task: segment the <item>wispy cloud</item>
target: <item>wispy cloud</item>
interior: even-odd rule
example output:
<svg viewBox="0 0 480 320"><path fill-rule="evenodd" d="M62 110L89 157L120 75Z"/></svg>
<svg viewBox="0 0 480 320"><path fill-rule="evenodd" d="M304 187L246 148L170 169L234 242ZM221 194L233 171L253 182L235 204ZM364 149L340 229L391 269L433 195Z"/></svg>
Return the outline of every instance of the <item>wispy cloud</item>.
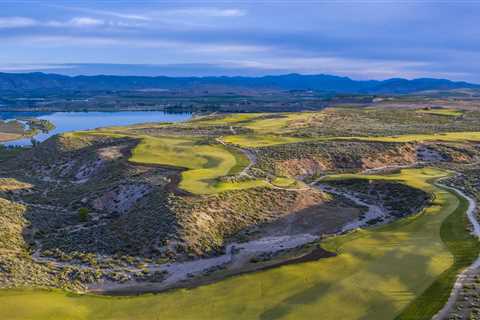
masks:
<svg viewBox="0 0 480 320"><path fill-rule="evenodd" d="M32 64L28 63L24 64L20 63L16 63L14 64L0 64L0 71L3 72L26 72L46 70L63 69L69 69L73 67L73 66L65 64Z"/></svg>
<svg viewBox="0 0 480 320"><path fill-rule="evenodd" d="M430 74L421 68L427 67L430 63L420 61L369 59L351 59L335 57L288 57L270 57L267 59L243 60L226 60L224 66L227 67L242 67L263 70L267 73L272 72L297 72L307 74L329 73L333 74L353 76L359 78L370 78L385 79L400 76L410 78L421 77Z"/></svg>
<svg viewBox="0 0 480 320"><path fill-rule="evenodd" d="M69 6L49 5L47 6L73 11L80 12L97 15L112 17L130 20L134 20L147 21L152 20L148 16L143 14L129 13L109 10L93 9L81 7Z"/></svg>
<svg viewBox="0 0 480 320"><path fill-rule="evenodd" d="M138 27L142 25L141 23L115 20L107 20L85 16L80 16L78 17L74 17L68 20L38 20L26 17L6 17L0 18L0 29L29 28L27 27L68 28L95 27L107 26L105 27L117 27L121 28L134 27Z"/></svg>
<svg viewBox="0 0 480 320"><path fill-rule="evenodd" d="M66 21L48 21L44 23L42 23L42 25L50 27L91 27L105 25L106 21L98 19L89 17L76 17Z"/></svg>
<svg viewBox="0 0 480 320"><path fill-rule="evenodd" d="M172 9L168 10L158 11L155 15L164 16L179 16L183 17L187 16L199 18L200 17L239 17L247 15L245 10L233 8L229 9L225 9L202 7L192 7L190 8Z"/></svg>
<svg viewBox="0 0 480 320"><path fill-rule="evenodd" d="M0 40L4 43L27 45L34 45L48 47L65 47L69 46L82 47L90 46L95 47L103 46L108 47L150 48L175 50L175 52L194 52L209 55L241 53L253 53L266 52L272 49L267 46L253 45L234 43L211 43L206 42L202 43L181 41L173 41L159 38L153 39L148 38L144 39L104 37L98 36L75 36L71 35L67 36L49 35L40 35L38 36L19 36L11 38L6 37Z"/></svg>
<svg viewBox="0 0 480 320"><path fill-rule="evenodd" d="M0 28L23 28L33 26L37 24L37 21L33 19L25 17L0 17Z"/></svg>

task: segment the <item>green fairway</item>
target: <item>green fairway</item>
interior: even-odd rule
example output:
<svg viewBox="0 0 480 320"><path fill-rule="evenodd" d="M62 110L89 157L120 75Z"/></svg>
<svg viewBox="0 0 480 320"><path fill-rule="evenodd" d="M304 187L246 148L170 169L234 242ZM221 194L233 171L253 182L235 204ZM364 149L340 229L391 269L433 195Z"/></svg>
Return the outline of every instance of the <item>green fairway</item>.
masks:
<svg viewBox="0 0 480 320"><path fill-rule="evenodd" d="M266 115L263 113L242 113L238 114L228 114L221 117L215 118L205 117L201 117L191 120L189 122L204 125L221 125L225 124L234 125L238 123L247 122L252 121L250 120Z"/></svg>
<svg viewBox="0 0 480 320"><path fill-rule="evenodd" d="M437 115L448 116L459 116L463 114L463 111L455 109L445 109L441 108L443 109L436 109L418 110L417 112L421 113Z"/></svg>
<svg viewBox="0 0 480 320"><path fill-rule="evenodd" d="M459 141L480 141L480 132L445 132L447 133L429 134L420 134L402 135L396 136L374 137L343 137L331 138L331 140L354 140L367 141L390 142L410 142L433 141L458 142Z"/></svg>
<svg viewBox="0 0 480 320"><path fill-rule="evenodd" d="M464 197L459 197L460 203L455 212L446 219L442 225L441 231L441 236L448 248L454 255L455 259L451 267L441 274L433 284L416 299L399 315L398 320L405 319L430 319L441 309L448 299L454 282L458 274L465 268L472 264L479 254L480 250L477 240L471 235L461 229L468 223L465 213L468 207L468 202Z"/></svg>
<svg viewBox="0 0 480 320"><path fill-rule="evenodd" d="M192 289L176 290L156 295L145 295L134 297L101 297L88 295L80 296L57 291L20 291L10 290L0 291L0 319L6 319L160 319L369 319L378 320L393 319L415 300L421 310L449 292L449 285L440 287L426 298L417 299L428 288L452 268L454 259L448 248L458 257L457 245L451 246L448 234L459 235L465 243L463 253L475 254L478 247L477 241L468 235L463 217L465 210L461 196L430 184L446 173L435 169L409 169L387 176L337 176L333 178L356 178L385 179L399 181L434 194L434 202L421 214L403 219L388 225L331 238L323 242L325 248L337 252L338 256L307 263L285 266L265 271L237 276L212 284ZM451 286L451 277L445 279ZM428 319L420 315L417 319Z"/></svg>
<svg viewBox="0 0 480 320"><path fill-rule="evenodd" d="M284 136L266 135L231 135L223 138L225 142L243 147L250 148L256 148L260 147L269 146L307 141L307 139L301 138Z"/></svg>
<svg viewBox="0 0 480 320"><path fill-rule="evenodd" d="M302 113L284 113L276 114L276 116L271 118L259 119L251 119L247 124L246 122L245 127L249 128L259 133L279 133L292 131L296 126L300 126L308 122L312 118L318 117L322 117L322 113L300 112Z"/></svg>
<svg viewBox="0 0 480 320"><path fill-rule="evenodd" d="M329 137L307 138L294 137L277 135L262 135L258 134L244 135L232 135L224 138L225 142L248 148L255 148L278 145L291 143L315 141L321 142L324 141L354 141L377 142L401 142L405 143L410 142L435 141L453 142L468 141L480 141L480 132L446 132L448 133L428 134L412 134L393 136L379 136L363 137L359 136L343 137Z"/></svg>
<svg viewBox="0 0 480 320"><path fill-rule="evenodd" d="M192 193L199 194L205 194L214 193L227 190L250 188L258 186L267 186L266 182L262 180L251 180L236 182L222 182L217 180L218 178L240 171L244 166L248 165L248 161L243 154L235 153L230 151L225 147L219 144L215 145L203 144L192 138L157 137L143 136L140 144L134 148L130 160L136 163L165 165L189 169L182 173L182 177L179 187Z"/></svg>
<svg viewBox="0 0 480 320"><path fill-rule="evenodd" d="M293 187L297 185L298 183L298 181L294 179L286 177L277 177L271 181L272 184L279 187Z"/></svg>

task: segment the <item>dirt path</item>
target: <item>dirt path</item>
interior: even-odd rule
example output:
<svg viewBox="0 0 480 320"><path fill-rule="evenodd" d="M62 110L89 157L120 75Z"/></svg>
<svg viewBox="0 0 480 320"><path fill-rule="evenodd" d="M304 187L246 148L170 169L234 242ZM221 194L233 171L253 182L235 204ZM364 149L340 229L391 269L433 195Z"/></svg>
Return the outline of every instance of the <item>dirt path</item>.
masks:
<svg viewBox="0 0 480 320"><path fill-rule="evenodd" d="M453 288L450 296L447 302L444 306L432 319L435 320L440 320L447 319L449 314L454 306L459 297L460 291L465 283L472 275L477 273L480 266L480 257L478 257L472 265L459 274ZM475 211L477 205L474 199L470 197L460 190L456 188L444 185L445 184L437 183L435 184L441 187L455 192L466 199L467 199L468 203L467 216L470 222L473 227L472 234L479 238L480 238L480 224L477 219Z"/></svg>
<svg viewBox="0 0 480 320"><path fill-rule="evenodd" d="M249 150L240 148L238 149L246 155L249 160L250 163L241 171L239 175L242 176L247 176L248 174L249 169L254 165L255 165L257 161L257 157L255 153Z"/></svg>

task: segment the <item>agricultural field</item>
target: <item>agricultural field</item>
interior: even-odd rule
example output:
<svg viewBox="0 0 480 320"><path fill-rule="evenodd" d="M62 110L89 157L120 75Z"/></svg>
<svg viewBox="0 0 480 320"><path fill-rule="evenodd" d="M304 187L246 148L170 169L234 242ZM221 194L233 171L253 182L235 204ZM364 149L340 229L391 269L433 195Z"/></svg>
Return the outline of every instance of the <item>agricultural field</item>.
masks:
<svg viewBox="0 0 480 320"><path fill-rule="evenodd" d="M480 187L474 177L480 161L480 113L472 110L408 108L329 108L321 111L294 113L203 114L183 123L150 123L121 127L112 127L57 135L27 150L0 150L0 239L0 271L0 319L43 319L54 318L83 319L151 319L155 317L170 319L286 319L313 318L321 314L323 319L430 319L445 305L458 275L477 258L480 248L466 215L472 208L470 197L477 197ZM19 313L16 307L20 300L26 307ZM128 296L97 296L96 293Z"/></svg>

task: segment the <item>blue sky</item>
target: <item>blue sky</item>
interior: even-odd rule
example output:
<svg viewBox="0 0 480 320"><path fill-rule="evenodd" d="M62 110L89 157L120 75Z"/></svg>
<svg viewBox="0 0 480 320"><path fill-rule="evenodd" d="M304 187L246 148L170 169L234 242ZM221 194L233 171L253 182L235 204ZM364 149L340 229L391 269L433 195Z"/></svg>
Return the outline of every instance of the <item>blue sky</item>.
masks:
<svg viewBox="0 0 480 320"><path fill-rule="evenodd" d="M355 79L369 79L434 77L480 82L480 1L353 1L111 1L14 1L2 0L0 4L0 71L8 72L45 71L66 74L92 74L181 75L250 75L281 74L295 72L308 74L325 73L349 76Z"/></svg>

